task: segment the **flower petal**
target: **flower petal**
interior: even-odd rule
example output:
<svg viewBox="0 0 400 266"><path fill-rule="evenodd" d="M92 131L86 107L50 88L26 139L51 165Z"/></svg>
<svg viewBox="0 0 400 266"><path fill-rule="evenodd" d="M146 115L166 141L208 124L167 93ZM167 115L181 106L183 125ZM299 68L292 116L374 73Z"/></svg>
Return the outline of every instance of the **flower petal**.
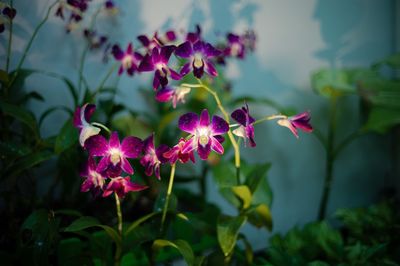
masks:
<svg viewBox="0 0 400 266"><path fill-rule="evenodd" d="M138 69L140 72L144 72L153 71L154 69L154 65L152 59L152 57L148 54L146 54L142 60L138 68Z"/></svg>
<svg viewBox="0 0 400 266"><path fill-rule="evenodd" d="M89 152L90 156L103 156L107 154L108 150L108 143L106 139L102 136L100 135L96 135L91 137L85 141L85 148L87 148Z"/></svg>
<svg viewBox="0 0 400 266"><path fill-rule="evenodd" d="M201 113L200 118L199 125L205 127L209 125L210 123L210 117L207 109L203 109L203 111Z"/></svg>
<svg viewBox="0 0 400 266"><path fill-rule="evenodd" d="M171 55L174 52L176 48L174 45L167 45L162 47L160 53L160 61L167 63L168 62Z"/></svg>
<svg viewBox="0 0 400 266"><path fill-rule="evenodd" d="M299 138L298 133L296 129L288 119L281 119L277 121L278 124L285 127L289 128L293 134L294 134L296 138Z"/></svg>
<svg viewBox="0 0 400 266"><path fill-rule="evenodd" d="M189 133L194 134L195 134L196 127L198 126L199 122L199 118L197 114L195 113L190 112L183 115L179 118L178 127L182 130Z"/></svg>
<svg viewBox="0 0 400 266"><path fill-rule="evenodd" d="M237 122L243 126L246 126L246 114L244 110L242 109L238 109L234 111L233 111L231 115L232 118Z"/></svg>
<svg viewBox="0 0 400 266"><path fill-rule="evenodd" d="M218 73L213 64L209 60L205 60L204 67L205 72L212 76L216 77L217 75L218 77Z"/></svg>
<svg viewBox="0 0 400 266"><path fill-rule="evenodd" d="M162 102L167 102L171 100L173 95L175 91L168 86L166 87L161 89L157 91L155 98L157 101Z"/></svg>
<svg viewBox="0 0 400 266"><path fill-rule="evenodd" d="M125 54L122 50L118 45L113 45L111 52L116 60L120 61L121 60L122 60Z"/></svg>
<svg viewBox="0 0 400 266"><path fill-rule="evenodd" d="M119 149L120 147L120 143L119 139L118 134L115 130L113 133L112 131L109 142L109 146L110 148L114 148Z"/></svg>
<svg viewBox="0 0 400 266"><path fill-rule="evenodd" d="M185 64L184 64L181 70L180 69L180 74L181 76L185 76L187 74L191 71L192 71L192 63L190 62Z"/></svg>
<svg viewBox="0 0 400 266"><path fill-rule="evenodd" d="M83 127L80 133L79 138L80 145L83 147L85 147L85 141L91 137L99 134L101 130L98 128L89 124L89 125Z"/></svg>
<svg viewBox="0 0 400 266"><path fill-rule="evenodd" d="M191 43L188 41L185 42L178 46L175 52L176 55L183 58L189 58L193 53L193 51Z"/></svg>
<svg viewBox="0 0 400 266"><path fill-rule="evenodd" d="M209 140L209 142L204 146L202 146L199 142L198 145L197 150L200 158L203 160L206 160L208 157L211 151L211 140Z"/></svg>
<svg viewBox="0 0 400 266"><path fill-rule="evenodd" d="M224 149L223 147L217 139L213 137L210 137L211 145L211 149L216 152L220 154L223 154L224 153Z"/></svg>
<svg viewBox="0 0 400 266"><path fill-rule="evenodd" d="M103 173L107 168L110 163L110 156L106 156L102 158L97 166L96 171L100 173Z"/></svg>
<svg viewBox="0 0 400 266"><path fill-rule="evenodd" d="M175 71L173 69L169 68L170 75L172 79L177 80L179 80L183 77Z"/></svg>
<svg viewBox="0 0 400 266"><path fill-rule="evenodd" d="M222 118L218 116L214 115L212 119L212 127L211 125L213 135L220 135L225 133L228 132L229 128L229 126L227 122Z"/></svg>
<svg viewBox="0 0 400 266"><path fill-rule="evenodd" d="M165 153L170 150L169 146L165 145L166 144L162 144L156 149L156 153L158 160L162 163L164 163L168 162L168 158L165 157L164 154Z"/></svg>
<svg viewBox="0 0 400 266"><path fill-rule="evenodd" d="M121 166L122 170L126 172L127 174L132 175L134 173L133 169L128 160L124 157L120 158L122 159L121 162Z"/></svg>
<svg viewBox="0 0 400 266"><path fill-rule="evenodd" d="M189 153L193 151L197 146L197 142L195 142L195 138L190 138L192 139L187 140L185 144L183 146L181 152L184 153Z"/></svg>
<svg viewBox="0 0 400 266"><path fill-rule="evenodd" d="M122 141L121 148L122 151L127 158L138 158L141 153L143 148L143 144L142 140L136 137L130 136L128 136Z"/></svg>

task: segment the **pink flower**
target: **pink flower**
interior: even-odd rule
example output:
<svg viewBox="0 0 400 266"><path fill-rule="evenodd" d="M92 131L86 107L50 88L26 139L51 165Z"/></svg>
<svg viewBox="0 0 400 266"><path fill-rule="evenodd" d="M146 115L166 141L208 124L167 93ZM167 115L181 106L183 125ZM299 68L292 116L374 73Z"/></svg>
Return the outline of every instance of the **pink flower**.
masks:
<svg viewBox="0 0 400 266"><path fill-rule="evenodd" d="M138 70L138 66L143 57L142 55L136 52L134 52L134 49L132 43L129 43L127 48L124 52L118 45L114 45L112 48L112 53L114 57L116 60L121 62L121 65L118 72L118 75L121 75L125 69L127 71L128 75L133 76L134 73Z"/></svg>
<svg viewBox="0 0 400 266"><path fill-rule="evenodd" d="M102 190L106 179L102 174L96 171L96 163L93 157L89 157L85 170L80 175L87 178L84 181L81 186L81 192L87 192L91 190L96 194L101 190Z"/></svg>
<svg viewBox="0 0 400 266"><path fill-rule="evenodd" d="M158 179L162 178L160 176L160 165L165 163L169 160L162 155L169 150L169 146L162 144L156 149L155 150L154 141L154 134L153 134L148 137L148 138L144 140L144 148L143 148L145 155L141 158L140 162L145 168L145 174L150 177L153 173L153 169L154 171L155 175Z"/></svg>
<svg viewBox="0 0 400 266"><path fill-rule="evenodd" d="M188 87L178 87L174 89L173 90L170 86L166 86L166 87L161 89L157 91L155 99L160 102L165 102L172 101L173 108L176 108L178 102L183 103L185 103L185 96L192 90Z"/></svg>
<svg viewBox="0 0 400 266"><path fill-rule="evenodd" d="M309 112L304 112L293 116L289 117L285 119L281 119L276 122L280 125L284 126L290 129L292 133L297 137L295 138L299 138L297 130L297 128L301 129L306 132L309 133L313 131L313 129L310 123L309 122L311 117Z"/></svg>
<svg viewBox="0 0 400 266"><path fill-rule="evenodd" d="M256 145L255 141L254 140L254 129L253 124L256 120L251 116L250 115L248 105L246 104L245 106L232 112L231 117L241 125L236 129L231 132L236 135L245 139L245 145L246 143L246 139L249 139L249 142L251 147L255 147Z"/></svg>
<svg viewBox="0 0 400 266"><path fill-rule="evenodd" d="M81 146L84 147L85 141L91 137L96 135L100 133L100 128L98 128L88 123L88 121L95 111L96 105L86 103L82 108L78 107L77 108L74 114L73 121L74 126L79 129L79 141Z"/></svg>
<svg viewBox="0 0 400 266"><path fill-rule="evenodd" d="M128 192L133 191L135 192L143 190L147 188L147 186L145 186L131 182L129 177L124 177L118 176L120 177L112 178L111 180L107 185L104 191L102 197L106 197L110 195L114 192L119 196L117 197L123 198Z"/></svg>
<svg viewBox="0 0 400 266"><path fill-rule="evenodd" d="M193 152L194 151L191 151L187 153L183 153L182 150L184 146L187 141L183 138L181 138L177 144L167 152L164 153L164 157L168 159L171 164L175 164L178 159L181 163L185 163L189 161L190 159L194 164L195 160Z"/></svg>

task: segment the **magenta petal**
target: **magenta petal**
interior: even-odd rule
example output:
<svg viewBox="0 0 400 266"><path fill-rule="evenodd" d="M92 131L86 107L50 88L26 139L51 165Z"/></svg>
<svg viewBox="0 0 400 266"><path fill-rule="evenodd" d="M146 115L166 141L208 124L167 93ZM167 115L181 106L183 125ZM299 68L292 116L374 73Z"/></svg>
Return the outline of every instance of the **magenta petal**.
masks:
<svg viewBox="0 0 400 266"><path fill-rule="evenodd" d="M88 149L90 156L103 156L107 154L108 150L108 143L106 139L102 136L100 135L96 135L91 137L85 141L85 148Z"/></svg>
<svg viewBox="0 0 400 266"><path fill-rule="evenodd" d="M189 153L193 151L196 147L197 142L196 144L193 137L187 141L186 142L183 146L181 152L184 153Z"/></svg>
<svg viewBox="0 0 400 266"><path fill-rule="evenodd" d="M189 58L193 53L193 51L191 43L188 41L185 42L178 46L175 52L176 55L183 58Z"/></svg>
<svg viewBox="0 0 400 266"><path fill-rule="evenodd" d="M104 172L107 168L108 166L111 162L110 161L110 157L108 156L106 156L102 158L97 166L97 167L96 171L100 173Z"/></svg>
<svg viewBox="0 0 400 266"><path fill-rule="evenodd" d="M184 76L189 73L192 69L192 63L190 62L188 63L186 63L182 68L180 71L180 75L183 76Z"/></svg>
<svg viewBox="0 0 400 266"><path fill-rule="evenodd" d="M308 133L311 133L313 130L312 126L310 124L302 122L294 121L292 121L292 122L296 128L299 128Z"/></svg>
<svg viewBox="0 0 400 266"><path fill-rule="evenodd" d="M157 163L154 167L154 172L157 179L159 180L161 179L160 174L160 165L158 164Z"/></svg>
<svg viewBox="0 0 400 266"><path fill-rule="evenodd" d="M224 153L224 149L222 145L220 143L216 138L211 137L211 149L220 154L223 154Z"/></svg>
<svg viewBox="0 0 400 266"><path fill-rule="evenodd" d="M205 127L209 125L210 123L210 117L207 109L205 109L201 112L199 125Z"/></svg>
<svg viewBox="0 0 400 266"><path fill-rule="evenodd" d="M174 95L174 90L167 86L167 87L161 89L157 91L155 98L157 101L162 102L167 102L171 100L173 95Z"/></svg>
<svg viewBox="0 0 400 266"><path fill-rule="evenodd" d="M81 108L79 107L77 107L74 113L73 118L73 124L76 128L80 128L82 125L81 116L80 118Z"/></svg>
<svg viewBox="0 0 400 266"><path fill-rule="evenodd" d="M158 70L156 70L154 75L153 82L153 89L156 90L160 85L160 71Z"/></svg>
<svg viewBox="0 0 400 266"><path fill-rule="evenodd" d="M197 114L195 113L190 112L183 115L179 118L178 127L182 130L189 133L194 134L195 134L196 128L197 127L199 122L199 118Z"/></svg>
<svg viewBox="0 0 400 266"><path fill-rule="evenodd" d="M216 70L214 66L210 61L206 60L205 59L204 68L205 72L212 76L216 77L217 75L218 77L218 72Z"/></svg>
<svg viewBox="0 0 400 266"><path fill-rule="evenodd" d="M162 46L160 53L160 60L166 63L168 62L171 55L174 51L177 48L173 45Z"/></svg>
<svg viewBox="0 0 400 266"><path fill-rule="evenodd" d="M126 51L128 54L132 54L133 52L133 48L132 43L129 43Z"/></svg>
<svg viewBox="0 0 400 266"><path fill-rule="evenodd" d="M246 115L245 111L241 109L238 109L233 112L232 112L231 116L235 121L244 126L246 126Z"/></svg>
<svg viewBox="0 0 400 266"><path fill-rule="evenodd" d="M164 163L168 162L168 158L165 157L164 154L165 153L170 150L169 146L165 145L166 144L162 144L156 149L156 153L158 160L162 163Z"/></svg>
<svg viewBox="0 0 400 266"><path fill-rule="evenodd" d="M141 35L136 38L141 42L144 47L147 47L149 45L150 41L148 37L144 35Z"/></svg>
<svg viewBox="0 0 400 266"><path fill-rule="evenodd" d="M183 77L175 71L170 68L170 70L169 68L171 78L175 80L179 80Z"/></svg>
<svg viewBox="0 0 400 266"><path fill-rule="evenodd" d="M145 186L131 182L132 181L129 181L125 183L125 191L127 192L132 191L134 192L141 191L148 188L149 187Z"/></svg>
<svg viewBox="0 0 400 266"><path fill-rule="evenodd" d="M116 60L121 61L125 54L118 45L114 45L111 52Z"/></svg>
<svg viewBox="0 0 400 266"><path fill-rule="evenodd" d="M209 140L209 142L204 146L202 146L199 142L198 145L197 150L200 158L203 160L206 160L208 157L211 151L211 140Z"/></svg>
<svg viewBox="0 0 400 266"><path fill-rule="evenodd" d="M142 60L139 66L138 70L141 72L153 71L154 69L154 65L151 56L147 54Z"/></svg>
<svg viewBox="0 0 400 266"><path fill-rule="evenodd" d="M123 140L121 145L121 149L125 156L129 158L137 158L141 154L143 147L143 142L139 138L131 136L128 136Z"/></svg>
<svg viewBox="0 0 400 266"><path fill-rule="evenodd" d="M122 74L124 70L123 66L122 64L119 68L118 73L118 75L121 75Z"/></svg>
<svg viewBox="0 0 400 266"><path fill-rule="evenodd" d="M127 174L132 175L134 173L133 169L128 160L124 157L120 158L122 159L121 166L122 170L126 172Z"/></svg>
<svg viewBox="0 0 400 266"><path fill-rule="evenodd" d="M95 111L96 107L94 104L87 104L83 106L84 110L84 116L86 121L89 121L91 117Z"/></svg>
<svg viewBox="0 0 400 266"><path fill-rule="evenodd" d="M227 122L222 118L218 116L213 116L212 121L212 131L214 135L220 135L225 133L228 132L229 128L229 126Z"/></svg>
<svg viewBox="0 0 400 266"><path fill-rule="evenodd" d="M109 144L110 149L111 148L115 148L119 149L120 147L120 143L119 139L118 134L115 130L114 133L113 131L110 137Z"/></svg>
<svg viewBox="0 0 400 266"><path fill-rule="evenodd" d="M93 185L93 183L89 180L91 179L87 179L82 183L80 191L83 192L88 192L91 188Z"/></svg>

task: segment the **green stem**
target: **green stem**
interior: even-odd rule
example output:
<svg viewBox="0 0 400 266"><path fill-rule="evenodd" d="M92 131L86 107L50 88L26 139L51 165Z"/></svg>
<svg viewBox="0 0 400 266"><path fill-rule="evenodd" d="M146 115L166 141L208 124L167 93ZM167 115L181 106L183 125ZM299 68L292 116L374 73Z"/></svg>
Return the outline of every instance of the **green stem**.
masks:
<svg viewBox="0 0 400 266"><path fill-rule="evenodd" d="M252 124L254 125L267 121L269 121L275 119L288 119L288 117L284 115L278 114L280 115L273 115L267 116L258 120L257 120Z"/></svg>
<svg viewBox="0 0 400 266"><path fill-rule="evenodd" d="M171 167L170 177L166 196L165 203L162 215L161 226L161 231L163 231L166 215L169 205L170 196L171 196L174 179L175 173L176 164L172 164Z"/></svg>
<svg viewBox="0 0 400 266"><path fill-rule="evenodd" d="M51 9L60 1L58 0L56 1L50 5L44 18L38 25L35 29L33 34L27 45L21 58L17 66L14 74L8 86L10 88L13 84L18 75L18 73L20 70L24 62L28 52L33 42L40 29L45 23L48 20Z"/></svg>
<svg viewBox="0 0 400 266"><path fill-rule="evenodd" d="M100 123L94 122L90 123L94 126L99 127L103 129L110 135L111 135L111 130L107 127L104 125Z"/></svg>
<svg viewBox="0 0 400 266"><path fill-rule="evenodd" d="M326 215L326 210L332 183L333 177L334 155L334 138L336 126L337 97L331 99L330 105L331 103L329 118L328 133L326 149L326 161L325 176L323 189L323 193L319 208L318 216L318 220L323 220Z"/></svg>
<svg viewBox="0 0 400 266"><path fill-rule="evenodd" d="M228 114L223 106L217 93L213 90L207 86L202 83L201 80L198 79L199 84L189 84L185 83L181 86L192 88L203 88L213 96L216 102L218 107L223 115L228 124L229 124L230 118ZM235 156L235 162L236 172L239 176L240 174L240 148L235 139L233 135L231 130L229 129L227 133L233 147ZM240 182L237 184L240 185Z"/></svg>
<svg viewBox="0 0 400 266"><path fill-rule="evenodd" d="M11 56L11 51L13 31L13 21L10 17L9 19L9 23L10 25L9 32L9 36L7 52L6 63L6 69L5 69L8 74L10 60ZM13 6L13 2L14 1L10 0L10 7L12 10Z"/></svg>
<svg viewBox="0 0 400 266"><path fill-rule="evenodd" d="M122 222L123 222L122 218L122 214L121 210L120 201L118 196L117 193L114 193L115 197L116 208L117 212L118 224L118 234L120 235L121 239L121 244L122 242L122 236L123 238L122 229ZM115 266L119 266L120 264L121 254L122 252L119 244L117 247L115 255Z"/></svg>
<svg viewBox="0 0 400 266"><path fill-rule="evenodd" d="M104 86L106 82L112 74L118 65L118 63L115 63L109 70L102 80L101 81L98 86L94 92L92 96L92 101L93 101L95 97L101 90Z"/></svg>
<svg viewBox="0 0 400 266"><path fill-rule="evenodd" d="M333 152L333 159L335 160L342 150L345 148L353 141L357 138L364 134L365 133L361 130L357 130L359 131L356 131L351 134L339 144Z"/></svg>

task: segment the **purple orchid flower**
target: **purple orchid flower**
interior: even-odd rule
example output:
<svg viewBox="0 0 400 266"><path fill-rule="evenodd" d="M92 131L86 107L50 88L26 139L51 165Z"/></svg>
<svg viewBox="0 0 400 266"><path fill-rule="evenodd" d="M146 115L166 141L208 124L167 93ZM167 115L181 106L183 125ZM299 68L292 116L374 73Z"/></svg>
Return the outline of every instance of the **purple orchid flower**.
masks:
<svg viewBox="0 0 400 266"><path fill-rule="evenodd" d="M140 162L145 168L145 174L150 177L153 173L153 169L154 171L155 175L160 181L160 165L165 163L169 161L168 160L163 154L169 150L168 146L163 144L161 145L156 149L155 150L154 141L154 134L153 134L148 137L148 138L144 140L144 155L141 159Z"/></svg>
<svg viewBox="0 0 400 266"><path fill-rule="evenodd" d="M193 71L194 76L200 79L205 72L212 76L219 76L213 64L210 59L218 56L221 52L215 48L210 44L202 41L198 41L193 44L189 41L187 41L180 45L179 45L175 52L176 55L190 60L191 61L187 63L181 68L180 74L183 76Z"/></svg>
<svg viewBox="0 0 400 266"><path fill-rule="evenodd" d="M106 172L108 176L113 177L120 175L122 170L131 175L135 172L127 159L128 158L137 158L141 153L143 146L142 142L138 137L129 136L122 140L122 144L120 143L117 132L112 132L109 142L101 135L97 135L90 138L86 141L86 146L89 152L89 156L101 156L103 157L100 161L97 167L97 172Z"/></svg>
<svg viewBox="0 0 400 266"><path fill-rule="evenodd" d="M185 163L189 161L190 159L194 164L195 160L193 151L191 151L187 153L183 153L182 150L187 141L183 138L180 138L179 142L172 148L168 151L163 154L165 158L169 159L170 164L175 164L178 159L181 163Z"/></svg>
<svg viewBox="0 0 400 266"><path fill-rule="evenodd" d="M181 116L179 120L179 127L180 129L193 135L184 145L182 149L182 153L188 153L196 149L199 155L202 160L206 160L212 150L222 155L224 151L223 145L222 147L219 136L229 131L229 126L227 122L222 118L218 116L213 116L210 124L210 117L207 109L204 109L199 117L196 113L188 113Z"/></svg>
<svg viewBox="0 0 400 266"><path fill-rule="evenodd" d="M16 9L12 8L8 6L6 6L2 11L3 15L7 16L10 20L13 20L15 17L17 13Z"/></svg>
<svg viewBox="0 0 400 266"><path fill-rule="evenodd" d="M194 32L188 32L186 36L186 41L188 41L193 44L201 40L201 27L198 25L196 25L196 31Z"/></svg>
<svg viewBox="0 0 400 266"><path fill-rule="evenodd" d="M80 175L87 178L84 181L81 186L81 192L88 192L90 189L96 196L101 189L102 191L105 181L106 177L103 174L96 171L96 163L93 157L89 157L86 167L82 173Z"/></svg>
<svg viewBox="0 0 400 266"><path fill-rule="evenodd" d="M172 101L173 108L176 108L177 103L179 102L181 103L185 103L185 96L192 90L188 87L184 87L180 86L174 89L169 86L165 86L167 87L161 89L157 91L155 99L160 102L165 102Z"/></svg>
<svg viewBox="0 0 400 266"><path fill-rule="evenodd" d="M127 193L132 191L135 192L143 190L148 188L149 187L145 186L131 182L130 177L124 177L118 176L120 177L112 178L111 180L107 185L103 193L102 197L107 197L113 193L117 194L119 198L124 198Z"/></svg>
<svg viewBox="0 0 400 266"><path fill-rule="evenodd" d="M94 126L89 123L88 121L93 114L95 110L96 106L88 103L81 107L83 108L77 107L77 108L74 114L73 121L74 126L79 129L79 142L82 147L85 147L85 141L91 137L99 134L100 130L100 128Z"/></svg>
<svg viewBox="0 0 400 266"><path fill-rule="evenodd" d="M157 32L154 33L153 37L150 38L145 35L139 35L137 38L146 49L150 52L156 47L159 48L166 45L171 44L177 40L176 32L172 30L168 30L164 35L159 36Z"/></svg>
<svg viewBox="0 0 400 266"><path fill-rule="evenodd" d="M299 128L308 133L310 133L314 130L309 122L311 118L310 113L308 112L304 112L293 116L289 117L285 119L281 119L277 121L278 124L285 127L289 128L296 138L299 138L297 129Z"/></svg>
<svg viewBox="0 0 400 266"><path fill-rule="evenodd" d="M254 140L254 129L253 124L255 120L251 115L250 117L249 109L247 104L245 104L245 106L232 112L231 116L234 120L240 124L240 126L231 132L234 134L245 139L245 146L246 144L246 139L249 139L249 142L251 147L255 147L256 145L255 141Z"/></svg>
<svg viewBox="0 0 400 266"><path fill-rule="evenodd" d="M87 29L84 29L83 33L89 44L89 48L92 50L100 49L107 41L108 39L106 36L97 34L96 31Z"/></svg>
<svg viewBox="0 0 400 266"><path fill-rule="evenodd" d="M169 67L168 64L169 59L172 53L175 49L175 46L169 45L171 46L164 46L160 48L154 47L151 54L146 55L139 66L139 71L143 72L150 71L155 71L153 82L153 89L156 90L160 86L165 87L168 83L168 76L175 80L181 80L181 75L180 75Z"/></svg>
<svg viewBox="0 0 400 266"><path fill-rule="evenodd" d="M122 62L117 75L121 75L125 69L127 71L128 75L133 76L134 72L138 70L138 65L143 58L144 57L140 54L134 51L134 49L132 43L129 43L125 52L117 45L112 46L112 53L115 59Z"/></svg>
<svg viewBox="0 0 400 266"><path fill-rule="evenodd" d="M234 33L229 33L227 36L228 46L225 48L224 53L227 56L237 57L241 59L243 59L245 54L245 46L244 41L241 37L241 36L233 34Z"/></svg>

